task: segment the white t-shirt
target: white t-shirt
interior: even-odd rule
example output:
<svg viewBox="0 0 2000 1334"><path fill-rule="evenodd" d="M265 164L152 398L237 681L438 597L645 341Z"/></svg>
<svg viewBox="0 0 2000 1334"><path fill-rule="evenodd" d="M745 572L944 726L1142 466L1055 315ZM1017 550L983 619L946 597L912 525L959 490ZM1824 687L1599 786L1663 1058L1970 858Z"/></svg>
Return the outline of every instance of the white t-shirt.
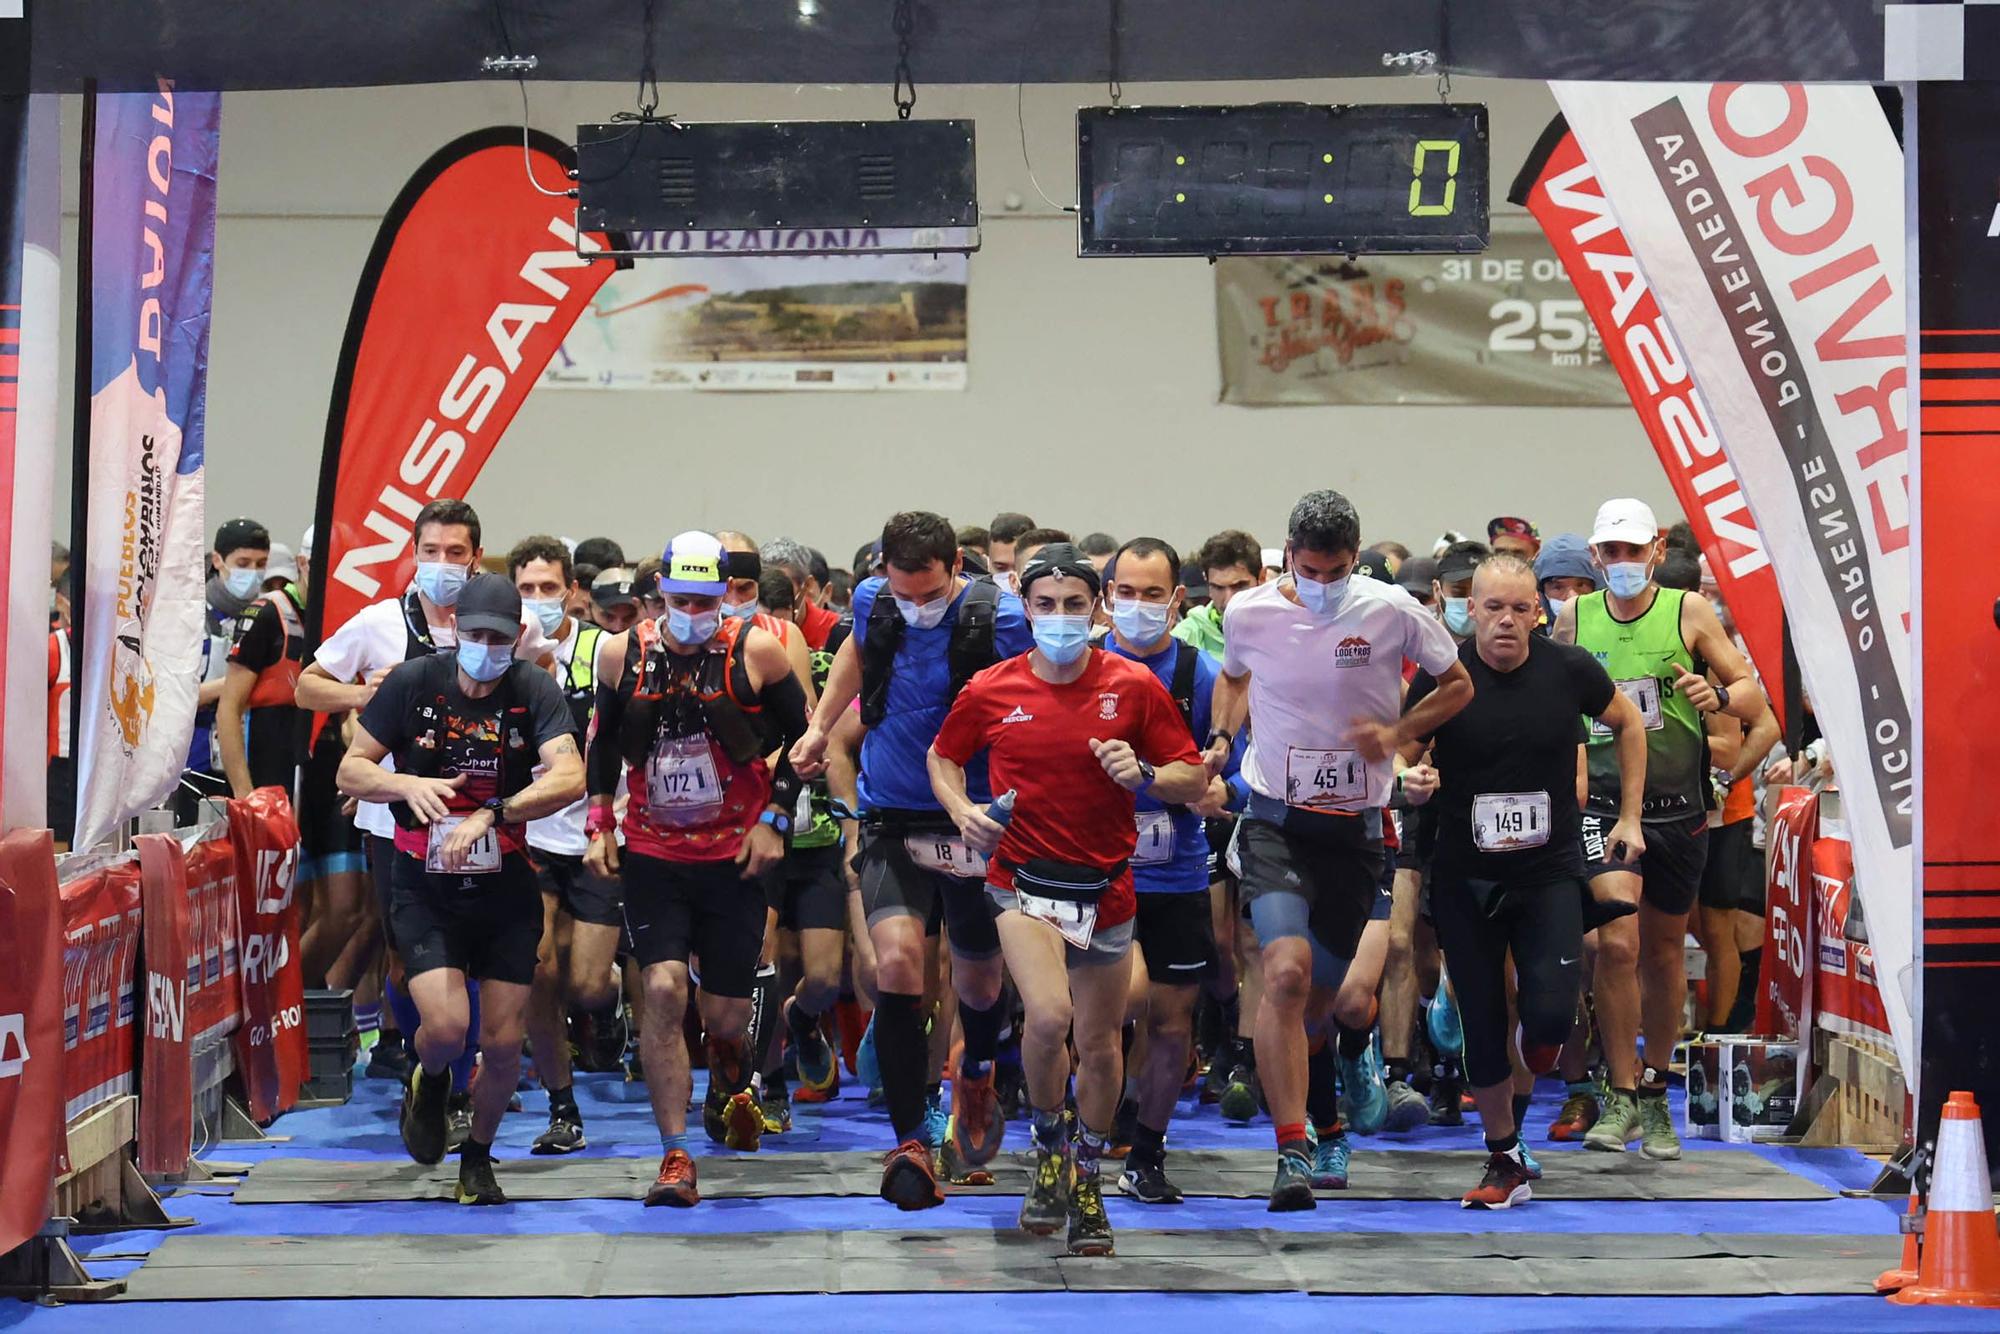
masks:
<svg viewBox="0 0 2000 1334"><path fill-rule="evenodd" d="M1268 798L1314 809L1354 813L1385 806L1393 779L1393 759L1369 763L1354 752L1349 735L1356 719L1393 723L1401 713L1402 663L1407 658L1437 677L1457 662L1457 645L1438 619L1401 588L1362 576L1353 576L1345 603L1334 616L1321 616L1292 601L1284 592L1288 580L1274 580L1232 596L1224 616L1224 672L1234 678L1249 672L1249 740L1241 771L1253 790Z"/></svg>
<svg viewBox="0 0 2000 1334"><path fill-rule="evenodd" d="M526 841L531 849L569 856L583 856L589 847L585 829L588 800L587 795L555 814L530 821L526 829ZM572 664L581 639L579 623L571 617L567 636L555 645L555 662L554 673L559 684L567 685ZM602 645L602 637L593 637L593 645ZM538 764L535 771L538 778L544 770Z"/></svg>

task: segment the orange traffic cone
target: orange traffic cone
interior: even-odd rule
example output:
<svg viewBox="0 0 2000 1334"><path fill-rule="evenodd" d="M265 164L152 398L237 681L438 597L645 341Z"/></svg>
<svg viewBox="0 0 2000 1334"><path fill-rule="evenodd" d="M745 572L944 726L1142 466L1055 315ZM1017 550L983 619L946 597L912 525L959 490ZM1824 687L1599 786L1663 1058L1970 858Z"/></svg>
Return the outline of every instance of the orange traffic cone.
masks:
<svg viewBox="0 0 2000 1334"><path fill-rule="evenodd" d="M1920 1256L1918 1232L1905 1231L1903 1253L1899 1266L1885 1271L1876 1278L1874 1285L1878 1293L1888 1294L1918 1283ZM1913 1221L1919 1213L1920 1207L1913 1166L1911 1190L1908 1205L1908 1215Z"/></svg>
<svg viewBox="0 0 2000 1334"><path fill-rule="evenodd" d="M2000 1307L2000 1226L1996 1224L1979 1110L1971 1092L1953 1091L1942 1111L1917 1284L1890 1295L1895 1303Z"/></svg>

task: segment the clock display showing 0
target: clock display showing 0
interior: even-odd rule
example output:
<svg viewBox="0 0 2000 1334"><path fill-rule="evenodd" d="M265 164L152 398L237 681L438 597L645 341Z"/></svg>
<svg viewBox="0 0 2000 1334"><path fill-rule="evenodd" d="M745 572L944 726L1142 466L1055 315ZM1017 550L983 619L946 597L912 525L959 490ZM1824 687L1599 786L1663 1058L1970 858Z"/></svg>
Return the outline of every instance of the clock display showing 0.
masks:
<svg viewBox="0 0 2000 1334"><path fill-rule="evenodd" d="M1484 106L1417 104L1406 106L1308 106L1093 108L1079 112L1080 254L1403 253L1470 252L1484 249L1489 235L1487 131Z"/></svg>

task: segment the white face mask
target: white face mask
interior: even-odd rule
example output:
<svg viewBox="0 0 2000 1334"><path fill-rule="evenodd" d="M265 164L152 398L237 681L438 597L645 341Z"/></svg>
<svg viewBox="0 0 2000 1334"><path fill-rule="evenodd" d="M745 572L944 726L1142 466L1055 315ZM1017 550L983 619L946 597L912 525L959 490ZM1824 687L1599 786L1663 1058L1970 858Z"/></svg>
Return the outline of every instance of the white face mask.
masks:
<svg viewBox="0 0 2000 1334"><path fill-rule="evenodd" d="M1017 573L1013 571L999 571L992 574L993 581L1004 591L1011 593L1019 593Z"/></svg>
<svg viewBox="0 0 2000 1334"><path fill-rule="evenodd" d="M567 614L567 604L565 599L559 597L554 599L524 599L523 604L524 610L537 619L546 635L554 636Z"/></svg>
<svg viewBox="0 0 2000 1334"><path fill-rule="evenodd" d="M223 572L222 582L229 595L238 600L248 600L259 588L265 576L265 570L255 567L227 567Z"/></svg>
<svg viewBox="0 0 2000 1334"><path fill-rule="evenodd" d="M1111 606L1111 618L1116 631L1129 643L1142 646L1154 644L1166 633L1171 610L1169 604L1147 602L1136 599L1114 599Z"/></svg>
<svg viewBox="0 0 2000 1334"><path fill-rule="evenodd" d="M1338 613L1348 597L1352 575L1333 581L1318 581L1294 573L1292 577L1301 605L1319 615L1329 617Z"/></svg>
<svg viewBox="0 0 2000 1334"><path fill-rule="evenodd" d="M1645 561L1608 563L1604 567L1607 584L1613 594L1622 598L1635 598L1644 591L1650 581L1650 563Z"/></svg>
<svg viewBox="0 0 2000 1334"><path fill-rule="evenodd" d="M923 603L919 603L899 597L894 597L895 604L907 625L920 629L932 629L940 625L951 604L951 599L947 594Z"/></svg>

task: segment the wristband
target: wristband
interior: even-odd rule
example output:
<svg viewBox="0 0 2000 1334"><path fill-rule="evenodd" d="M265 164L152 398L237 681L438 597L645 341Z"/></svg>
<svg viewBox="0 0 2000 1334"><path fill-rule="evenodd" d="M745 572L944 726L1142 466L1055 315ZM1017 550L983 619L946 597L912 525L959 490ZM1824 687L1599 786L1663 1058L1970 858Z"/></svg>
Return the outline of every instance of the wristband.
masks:
<svg viewBox="0 0 2000 1334"><path fill-rule="evenodd" d="M609 807L593 807L586 813L585 830L587 837L612 834L616 827L616 818L613 809Z"/></svg>
<svg viewBox="0 0 2000 1334"><path fill-rule="evenodd" d="M1217 740L1221 740L1227 745L1233 748L1235 738L1233 734L1221 729L1214 729L1209 734L1202 748L1205 750L1213 746Z"/></svg>

